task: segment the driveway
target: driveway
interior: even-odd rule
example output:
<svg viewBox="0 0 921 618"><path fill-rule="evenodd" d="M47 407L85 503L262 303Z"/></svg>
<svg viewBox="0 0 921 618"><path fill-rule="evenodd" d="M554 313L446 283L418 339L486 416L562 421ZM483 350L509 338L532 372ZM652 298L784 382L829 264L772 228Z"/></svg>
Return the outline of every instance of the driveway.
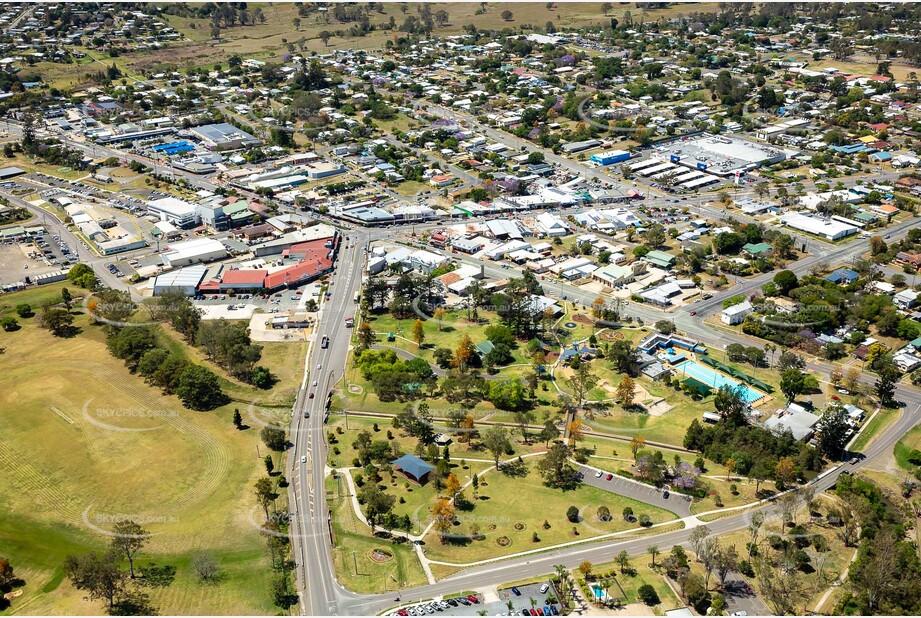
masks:
<svg viewBox="0 0 921 618"><path fill-rule="evenodd" d="M611 480L606 480L607 470L601 478L596 478L596 472L601 469L584 465L579 468L583 475L582 483L619 495L625 496L675 513L678 517L683 518L691 516L690 503L684 495L671 492L668 498L663 497L663 493L660 489L614 474Z"/></svg>

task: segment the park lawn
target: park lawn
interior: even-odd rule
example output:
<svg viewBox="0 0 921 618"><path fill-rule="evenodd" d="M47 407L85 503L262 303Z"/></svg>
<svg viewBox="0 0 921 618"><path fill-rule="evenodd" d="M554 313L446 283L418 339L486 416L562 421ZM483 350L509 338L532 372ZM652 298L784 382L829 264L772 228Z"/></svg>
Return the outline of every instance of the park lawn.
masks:
<svg viewBox="0 0 921 618"><path fill-rule="evenodd" d="M255 502L249 489L262 472L256 453L258 431L236 431L231 422L231 405L206 413L183 410L175 398L161 395L108 354L102 330L80 312L74 323L83 331L69 339L56 338L37 326L34 319L21 320L22 329L4 335L5 352L0 358L0 407L4 431L0 436L0 455L5 473L0 480L4 522L2 546L17 570L28 576L25 594L13 607L28 603L30 613L100 613L102 604L85 605L80 594L63 581L61 566L67 554L102 550L108 541L105 531L115 517L133 517L153 534L137 562L176 565L177 578L169 588L151 590L151 601L164 614L272 612L269 590L270 573L261 537L254 522ZM201 548L215 553L227 578L219 585L200 587L187 567L190 554ZM6 296L3 304L47 300L58 290L40 289Z"/></svg>
<svg viewBox="0 0 921 618"><path fill-rule="evenodd" d="M903 436L896 444L893 452L895 460L899 467L906 471L911 471L918 467L909 461L911 451L921 449L921 427L915 427Z"/></svg>
<svg viewBox="0 0 921 618"><path fill-rule="evenodd" d="M358 593L377 593L387 589L415 587L427 583L426 577L410 545L404 542L392 542L383 538L371 537L366 526L358 519L353 510L351 500L340 493L335 480L328 476L326 483L328 505L332 513L332 522L335 541L332 553L337 579L345 587ZM371 552L375 549L382 549L393 554L393 560L383 563L376 562L371 559Z"/></svg>
<svg viewBox="0 0 921 618"><path fill-rule="evenodd" d="M422 182L411 180L406 180L393 187L393 188L396 193L403 197L411 198L414 197L421 192L431 189L431 185Z"/></svg>
<svg viewBox="0 0 921 618"><path fill-rule="evenodd" d="M601 578L608 577L617 581L608 588L609 594L612 598L622 598L625 604L636 603L643 603L638 597L638 591L641 586L648 584L654 587L661 602L657 607L664 609L670 609L679 607L683 605L665 580L664 576L651 568L648 555L632 556L625 573L621 572L619 565L613 562L594 565L591 572L596 578L595 584Z"/></svg>
<svg viewBox="0 0 921 618"><path fill-rule="evenodd" d="M396 130L407 132L414 128L420 126L420 123L404 114L400 113L390 120L381 120L375 119L372 123L385 134L391 134Z"/></svg>
<svg viewBox="0 0 921 618"><path fill-rule="evenodd" d="M625 522L620 515L626 506L630 506L638 516L647 514L653 523L668 521L676 517L670 512L587 485L579 485L576 489L565 491L545 486L536 469L536 458L524 459L527 471L524 476L511 476L505 472L490 471L480 477L479 496L469 511L457 510L459 524L450 531L456 535L470 535L470 525L477 524L485 538L464 544L441 543L437 532L433 530L427 537L426 555L431 559L452 563L465 563L574 541L587 540L603 534L637 528L635 524ZM567 521L566 512L571 504L579 508L583 520L576 524ZM607 506L613 515L611 521L604 522L598 519L596 512L601 505ZM499 545L498 539L505 537L511 542L506 548ZM539 542L532 542L533 532L538 534ZM542 527L545 521L550 524L549 530ZM578 531L578 536L572 533L574 526Z"/></svg>
<svg viewBox="0 0 921 618"><path fill-rule="evenodd" d="M37 160L30 158L22 153L16 153L15 157L4 157L3 160L5 166L16 166L20 167L28 172L39 172L65 180L74 180L82 178L86 176L88 172L45 163L41 160Z"/></svg>

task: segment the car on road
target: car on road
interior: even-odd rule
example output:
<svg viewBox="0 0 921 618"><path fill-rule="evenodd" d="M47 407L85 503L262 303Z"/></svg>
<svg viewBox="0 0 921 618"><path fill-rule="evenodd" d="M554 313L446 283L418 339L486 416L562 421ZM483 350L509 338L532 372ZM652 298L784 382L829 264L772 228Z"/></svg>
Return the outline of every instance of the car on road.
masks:
<svg viewBox="0 0 921 618"><path fill-rule="evenodd" d="M852 465L856 465L860 461L859 457L855 456L856 457L851 458L849 462Z"/></svg>
<svg viewBox="0 0 921 618"><path fill-rule="evenodd" d="M314 399L315 394L312 391L309 395L309 399Z"/></svg>
<svg viewBox="0 0 921 618"><path fill-rule="evenodd" d="M697 315L697 311L695 310L696 311L691 311L690 314L691 316L695 316Z"/></svg>
<svg viewBox="0 0 921 618"><path fill-rule="evenodd" d="M315 388L318 384L318 381L314 380L312 384Z"/></svg>
<svg viewBox="0 0 921 618"><path fill-rule="evenodd" d="M302 455L301 458L301 463L306 463L307 461L306 455Z"/></svg>

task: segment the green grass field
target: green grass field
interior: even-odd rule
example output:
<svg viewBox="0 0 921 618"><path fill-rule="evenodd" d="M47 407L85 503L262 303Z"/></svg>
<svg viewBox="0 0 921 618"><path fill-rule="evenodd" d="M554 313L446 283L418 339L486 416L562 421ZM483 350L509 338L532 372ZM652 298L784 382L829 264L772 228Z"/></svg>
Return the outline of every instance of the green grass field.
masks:
<svg viewBox="0 0 921 618"><path fill-rule="evenodd" d="M915 427L901 438L896 444L894 448L894 457L899 467L906 471L910 471L917 467L909 461L910 454L914 450L921 449L921 427Z"/></svg>
<svg viewBox="0 0 921 618"><path fill-rule="evenodd" d="M898 418L901 414L900 410L889 410L881 409L872 420L866 422L859 436L851 447L852 451L859 452L867 446L873 439L877 435Z"/></svg>
<svg viewBox="0 0 921 618"><path fill-rule="evenodd" d="M1 547L25 582L24 593L13 604L10 612L38 614L100 614L103 605L85 601L63 576L62 563L68 554L103 550L113 521L123 518L134 518L153 534L137 563L176 566L177 577L170 587L149 589L153 605L167 614L263 614L273 611L269 588L270 574L263 541L254 522L261 521L250 487L265 470L257 456L258 428L238 432L231 424L232 404L208 413L190 412L131 373L105 349L103 331L82 314L74 321L83 331L71 339L59 339L37 326L35 318L20 319L21 330L2 334L0 393L0 458L5 473L0 478ZM218 585L200 585L188 565L190 553L201 548L214 552L224 576ZM58 284L0 298L0 314L22 301L37 306L57 301L62 286ZM284 373L272 362L273 371Z"/></svg>
<svg viewBox="0 0 921 618"><path fill-rule="evenodd" d="M630 506L637 515L647 514L654 524L676 518L672 513L622 496L586 485L579 485L575 490L565 491L547 487L536 470L536 459L524 459L528 470L526 476L512 476L494 470L480 477L479 499L473 502L474 506L470 511L457 510L459 524L450 530L452 534L469 535L471 525L477 524L485 538L465 544L441 543L436 532L431 532L427 538L426 556L434 560L456 563L464 563L573 541L586 540L604 534L635 528L636 524L625 522L620 515L626 506ZM569 506L576 506L580 511L583 520L575 525L567 520L566 513ZM614 516L611 521L603 522L597 516L597 509L606 505ZM511 542L507 547L500 546L498 540L504 536ZM532 536L536 532L540 541L534 542ZM543 527L545 521L551 526L548 530ZM579 534L572 534L574 526Z"/></svg>

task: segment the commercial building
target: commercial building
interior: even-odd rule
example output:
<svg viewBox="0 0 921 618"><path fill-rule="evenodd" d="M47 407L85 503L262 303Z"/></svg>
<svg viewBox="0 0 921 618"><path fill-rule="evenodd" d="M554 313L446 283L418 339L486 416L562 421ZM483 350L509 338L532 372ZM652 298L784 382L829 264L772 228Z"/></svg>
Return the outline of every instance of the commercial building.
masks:
<svg viewBox="0 0 921 618"><path fill-rule="evenodd" d="M228 254L226 247L219 241L211 238L199 238L169 245L168 251L162 254L164 265L170 268L180 267L200 263L204 263L226 258Z"/></svg>
<svg viewBox="0 0 921 618"><path fill-rule="evenodd" d="M191 134L201 140L208 149L221 151L226 150L234 150L260 145L261 140L238 128L226 123L218 123L195 127L190 130Z"/></svg>
<svg viewBox="0 0 921 618"><path fill-rule="evenodd" d="M612 150L590 155L590 160L601 165L605 166L629 160L631 155L628 151L622 150Z"/></svg>
<svg viewBox="0 0 921 618"><path fill-rule="evenodd" d="M178 227L183 228L191 227L198 224L200 220L200 216L196 206L178 198L169 197L159 199L147 202L148 213L157 216L161 220L169 222Z"/></svg>
<svg viewBox="0 0 921 618"><path fill-rule="evenodd" d="M859 229L858 227L834 220L822 219L798 213L792 213L781 216L781 223L794 229L811 234L833 241L858 233Z"/></svg>

